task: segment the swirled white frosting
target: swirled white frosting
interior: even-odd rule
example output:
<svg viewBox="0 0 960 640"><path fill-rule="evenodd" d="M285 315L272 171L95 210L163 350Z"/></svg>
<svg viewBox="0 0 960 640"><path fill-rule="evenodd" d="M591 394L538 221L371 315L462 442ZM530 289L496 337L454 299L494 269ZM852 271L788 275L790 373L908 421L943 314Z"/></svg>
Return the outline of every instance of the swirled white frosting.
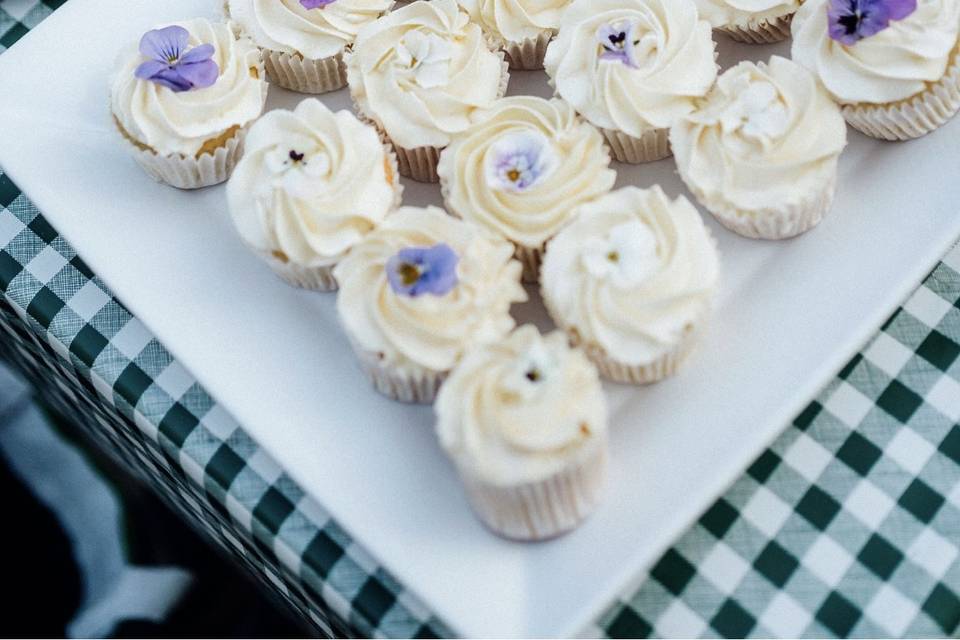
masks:
<svg viewBox="0 0 960 640"><path fill-rule="evenodd" d="M468 15L459 9L455 0L418 0L383 17L361 29L348 60L348 77L351 93L360 110L378 123L399 147L447 146L451 135L468 128L473 110L489 106L497 97L504 72L500 56L490 50L479 26L471 22Z"/></svg>
<svg viewBox="0 0 960 640"><path fill-rule="evenodd" d="M593 199L612 188L617 174L609 168L609 154L598 131L578 118L572 107L560 99L547 100L529 95L499 99L493 107L477 114L475 124L457 138L442 154L438 168L448 208L459 216L501 235L518 244L533 248L539 247L565 224L577 204Z"/></svg>
<svg viewBox="0 0 960 640"><path fill-rule="evenodd" d="M497 38L510 42L518 43L528 39L536 38L543 32L555 31L559 29L562 13L571 0L459 0L460 5L468 11L473 21L481 25L485 31Z"/></svg>
<svg viewBox="0 0 960 640"><path fill-rule="evenodd" d="M579 350L570 349L563 334L557 331L543 337L533 325L524 325L501 341L473 348L464 357L441 388L435 404L437 434L442 447L456 462L460 470L484 481L503 486L540 481L574 464L584 456L605 445L607 436L607 411L596 369Z"/></svg>
<svg viewBox="0 0 960 640"><path fill-rule="evenodd" d="M745 24L752 21L768 20L792 14L801 6L803 0L695 0L700 15L715 27L720 27Z"/></svg>
<svg viewBox="0 0 960 640"><path fill-rule="evenodd" d="M515 323L509 314L510 304L527 299L520 282L521 264L512 258L514 249L509 243L495 239L438 208L401 207L351 250L335 268L334 274L340 286L336 305L341 322L352 339L364 351L378 353L385 364L395 367L443 372L451 369L466 349L474 344L498 339L511 330ZM444 295L425 294L412 296L395 292L387 281L386 262L404 248L432 246L446 243L458 256L456 285Z"/></svg>
<svg viewBox="0 0 960 640"><path fill-rule="evenodd" d="M318 100L308 99L301 102L294 111L276 110L267 113L252 126L245 141L245 151L227 186L228 203L234 224L247 244L260 251L274 253L305 267L327 266L335 263L382 220L393 207L397 197L392 164L375 130L359 121L348 111L333 113Z"/></svg>
<svg viewBox="0 0 960 640"><path fill-rule="evenodd" d="M353 42L360 28L387 12L393 4L393 0L334 0L321 8L305 9L299 0L227 0L226 6L229 17L260 47L291 54L298 53L309 59L321 59L336 55Z"/></svg>
<svg viewBox="0 0 960 640"><path fill-rule="evenodd" d="M710 308L719 273L719 261L715 246L696 210L683 196L671 202L658 185L650 189L622 188L579 207L577 218L548 243L541 273L541 288L546 305L559 325L577 332L586 345L599 347L616 360L632 366L649 364L676 348L688 330L702 319Z"/></svg>
<svg viewBox="0 0 960 640"><path fill-rule="evenodd" d="M206 142L216 139L234 127L241 127L260 116L266 98L267 83L258 69L262 66L259 51L248 38L235 38L228 25L199 18L176 24L190 32L189 47L212 43L215 49L213 60L218 66L220 72L215 84L206 88L177 92L149 80L138 79L134 75L136 68L146 59L133 44L122 53L118 70L113 80L111 95L111 112L127 134L137 142L146 145L159 154L180 154L192 156L198 153Z"/></svg>
<svg viewBox="0 0 960 640"><path fill-rule="evenodd" d="M696 8L690 1L664 0L575 0L564 14L559 34L549 46L545 58L545 67L559 95L595 126L622 131L637 138L649 130L669 127L676 119L692 110L695 99L704 95L714 83L717 71L710 25L698 17ZM611 32L621 34L615 47L609 40Z"/></svg>
<svg viewBox="0 0 960 640"><path fill-rule="evenodd" d="M742 62L721 75L715 88L696 111L677 122L671 130L670 138L680 175L707 208L735 209L747 213L781 209L786 205L800 203L823 188L836 172L838 158L846 143L846 126L839 109L809 71L787 59L775 56L767 63Z"/></svg>
<svg viewBox="0 0 960 640"><path fill-rule="evenodd" d="M906 99L925 90L928 83L938 81L944 74L960 36L960 0L918 0L916 10L904 19L891 21L888 27L849 46L831 39L828 32L828 0L807 0L795 16L792 26L793 41L792 58L815 74L835 99L842 103L860 103L879 104L895 102Z"/></svg>

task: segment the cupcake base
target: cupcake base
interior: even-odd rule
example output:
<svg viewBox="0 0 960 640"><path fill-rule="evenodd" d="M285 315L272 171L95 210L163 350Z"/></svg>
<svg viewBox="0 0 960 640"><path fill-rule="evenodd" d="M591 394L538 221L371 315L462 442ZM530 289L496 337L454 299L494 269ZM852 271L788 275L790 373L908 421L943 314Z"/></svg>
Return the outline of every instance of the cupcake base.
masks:
<svg viewBox="0 0 960 640"><path fill-rule="evenodd" d="M618 162L636 164L658 161L672 155L669 139L669 129L665 128L646 131L639 139L617 130L601 128L613 158Z"/></svg>
<svg viewBox="0 0 960 640"><path fill-rule="evenodd" d="M403 370L385 365L380 354L363 349L351 339L351 345L360 363L361 368L377 392L393 400L414 404L432 404L441 385L447 376L447 372L437 372L421 368Z"/></svg>
<svg viewBox="0 0 960 640"><path fill-rule="evenodd" d="M868 136L889 141L900 141L918 138L935 130L951 119L960 109L960 43L954 51L946 72L941 79L916 96L897 103L881 105L858 104L842 106L842 113L847 122L854 128Z"/></svg>
<svg viewBox="0 0 960 640"><path fill-rule="evenodd" d="M148 147L133 140L118 126L133 157L146 173L156 181L181 189L196 189L218 184L226 181L242 154L245 129L237 127L234 132L222 141L218 140L216 148L201 153L197 156L187 156L180 154L161 155Z"/></svg>
<svg viewBox="0 0 960 640"><path fill-rule="evenodd" d="M521 245L515 245L515 252L514 256L523 266L522 276L521 278L523 283L537 283L539 280L539 273L544 253L544 245L534 248L528 247Z"/></svg>
<svg viewBox="0 0 960 640"><path fill-rule="evenodd" d="M267 76L271 83L296 92L308 94L320 94L337 90L347 85L346 69L341 52L333 56L317 60L304 58L299 55L292 55L284 52L262 49Z"/></svg>
<svg viewBox="0 0 960 640"><path fill-rule="evenodd" d="M600 500L605 482L607 467L607 449L601 446L577 465L562 471L544 480L514 486L502 487L472 477L467 473L461 474L468 498L474 511L482 522L494 532L509 539L530 541L549 539L575 528L593 511Z"/></svg>
<svg viewBox="0 0 960 640"><path fill-rule="evenodd" d="M679 369L683 361L691 351L695 342L694 330L691 326L684 334L679 344L671 351L650 363L639 365L630 365L618 361L604 350L599 347L587 345L584 350L588 357L596 366L601 377L611 381L625 384L642 385L651 384L675 375ZM571 336L573 342L576 336Z"/></svg>
<svg viewBox="0 0 960 640"><path fill-rule="evenodd" d="M261 252L261 256L269 265L276 275L289 284L293 286L309 290L325 292L329 292L338 290L338 284L333 275L333 265L314 267L307 267L291 262L283 256L268 252Z"/></svg>
<svg viewBox="0 0 960 640"><path fill-rule="evenodd" d="M754 20L741 24L725 25L717 29L722 32L734 41L749 44L769 44L783 41L790 37L793 14L770 19Z"/></svg>
<svg viewBox="0 0 960 640"><path fill-rule="evenodd" d="M511 70L543 70L543 63L547 47L556 34L554 31L544 31L534 38L529 38L520 42L504 42L502 48Z"/></svg>

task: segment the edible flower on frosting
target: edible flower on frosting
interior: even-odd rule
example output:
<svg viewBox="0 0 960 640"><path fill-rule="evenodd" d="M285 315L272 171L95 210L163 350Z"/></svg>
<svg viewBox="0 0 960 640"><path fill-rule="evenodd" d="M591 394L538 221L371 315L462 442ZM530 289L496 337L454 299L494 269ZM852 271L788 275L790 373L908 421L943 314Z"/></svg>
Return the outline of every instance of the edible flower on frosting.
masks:
<svg viewBox="0 0 960 640"><path fill-rule="evenodd" d="M557 165L557 158L545 136L536 131L509 132L492 143L487 153L485 170L487 185L494 189L513 192L523 192L535 185L553 172Z"/></svg>
<svg viewBox="0 0 960 640"><path fill-rule="evenodd" d="M638 68L636 53L634 47L640 42L635 33L637 24L627 20L623 20L615 23L601 25L596 32L597 39L602 49L600 60L618 61L632 68Z"/></svg>
<svg viewBox="0 0 960 640"><path fill-rule="evenodd" d="M312 9L321 8L321 9L334 2L336 0L299 0L301 5L306 9L310 10Z"/></svg>
<svg viewBox="0 0 960 640"><path fill-rule="evenodd" d="M889 26L890 21L904 19L917 9L917 0L831 0L828 6L828 14L829 34L832 39L846 45L852 45L862 39L876 34Z"/></svg>
<svg viewBox="0 0 960 640"><path fill-rule="evenodd" d="M427 33L417 30L411 30L404 34L396 48L397 59L403 67L409 68L413 73L414 81L423 88L431 88L444 85L448 79L449 64L452 58L452 48L451 43L433 33Z"/></svg>
<svg viewBox="0 0 960 640"><path fill-rule="evenodd" d="M739 80L742 85L737 92L737 99L727 107L720 119L723 129L728 132L739 131L742 135L762 142L779 136L787 129L789 119L786 108L773 84L765 80L749 80L742 76Z"/></svg>
<svg viewBox="0 0 960 640"><path fill-rule="evenodd" d="M135 77L153 82L169 88L175 92L179 92L208 87L214 84L219 74L219 66L211 59L215 52L214 46L210 44L202 44L188 49L189 32L181 26L175 25L149 31L143 35L139 44L140 53L149 59L137 67L134 73Z"/></svg>
<svg viewBox="0 0 960 640"><path fill-rule="evenodd" d="M409 247L402 249L386 262L386 274L391 289L397 294L415 297L427 293L438 296L443 296L452 290L458 282L457 272L458 256L450 246L445 243L439 243L429 247Z"/></svg>
<svg viewBox="0 0 960 640"><path fill-rule="evenodd" d="M316 144L305 140L292 145L278 145L264 155L264 164L272 175L270 181L264 184L262 196L269 197L271 189L278 188L297 198L306 198L324 187L317 180L330 173L331 160L328 152L322 148L317 148Z"/></svg>
<svg viewBox="0 0 960 640"><path fill-rule="evenodd" d="M605 236L588 238L583 244L582 259L583 265L591 276L599 280L610 278L610 283L619 288L632 288L658 271L663 264L658 252L658 241L651 229L639 221L633 220L611 228Z"/></svg>

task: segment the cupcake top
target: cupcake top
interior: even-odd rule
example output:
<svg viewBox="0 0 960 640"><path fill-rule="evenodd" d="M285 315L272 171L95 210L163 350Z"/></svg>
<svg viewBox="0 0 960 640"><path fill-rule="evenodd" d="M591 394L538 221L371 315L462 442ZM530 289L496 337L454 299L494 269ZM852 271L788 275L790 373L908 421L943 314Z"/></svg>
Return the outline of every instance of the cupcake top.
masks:
<svg viewBox="0 0 960 640"><path fill-rule="evenodd" d="M379 19L360 30L348 62L348 77L351 93L359 109L378 124L398 146L406 148L425 146L443 147L450 142L450 135L467 129L473 110L488 106L500 95L506 72L501 57L490 49L479 26L471 22L468 15L459 9L455 0L418 0Z"/></svg>
<svg viewBox="0 0 960 640"><path fill-rule="evenodd" d="M290 54L298 54L309 59L321 59L336 55L353 42L360 28L388 11L394 0L226 0L225 6L229 17L260 47Z"/></svg>
<svg viewBox="0 0 960 640"><path fill-rule="evenodd" d="M499 342L477 346L467 353L441 388L435 404L439 441L461 470L483 481L504 486L540 481L568 467L605 444L607 433L607 411L596 369L579 350L569 349L565 336L559 331L543 337L533 325L524 325Z"/></svg>
<svg viewBox="0 0 960 640"><path fill-rule="evenodd" d="M701 16L708 21L715 27L720 27L745 24L765 20L771 20L794 13L801 5L804 0L695 0L697 6Z"/></svg>
<svg viewBox="0 0 960 640"><path fill-rule="evenodd" d="M960 28L960 0L877 0L859 3L863 8L855 13L852 0L807 0L794 17L792 59L814 72L837 102L878 104L895 102L909 98L925 90L928 84L942 79L957 47Z"/></svg>
<svg viewBox="0 0 960 640"><path fill-rule="evenodd" d="M388 366L413 370L420 368L441 372L451 369L465 350L476 343L498 339L511 330L515 323L509 314L510 304L527 299L520 284L521 264L511 258L514 250L509 243L489 237L471 225L450 216L437 207L401 207L361 241L333 270L340 287L337 299L339 317L353 341L364 351L373 352Z"/></svg>
<svg viewBox="0 0 960 640"><path fill-rule="evenodd" d="M213 150L228 137L260 115L268 92L259 51L247 38L235 38L228 25L199 18L152 30L143 36L138 46L132 45L121 54L119 68L114 77L111 94L111 108L115 119L125 135L140 147L146 147L160 154L178 154L192 156Z"/></svg>
<svg viewBox="0 0 960 640"><path fill-rule="evenodd" d="M294 111L276 110L267 113L252 126L245 140L245 151L226 188L232 220L245 242L258 251L272 253L277 259L308 267L328 266L337 262L399 203L399 191L392 161L374 129L362 123L348 111L333 113L317 99L308 99L301 102Z"/></svg>
<svg viewBox="0 0 960 640"><path fill-rule="evenodd" d="M803 202L835 176L838 158L846 143L846 126L839 109L824 89L806 69L787 59L775 56L768 63L741 62L721 75L715 87L695 112L678 121L671 130L670 139L681 177L707 208L756 212L766 210L781 210L784 206Z"/></svg>
<svg viewBox="0 0 960 640"><path fill-rule="evenodd" d="M715 245L696 210L683 196L671 201L658 185L650 189L625 187L579 207L577 218L548 244L541 272L542 291L546 305L557 322L576 334L587 349L599 348L619 361L632 366L648 365L677 347L691 327L709 310L719 274L719 261Z"/></svg>
<svg viewBox="0 0 960 640"><path fill-rule="evenodd" d="M529 95L500 99L489 109L477 113L475 124L454 140L441 156L438 168L447 205L456 215L527 247L538 248L567 222L575 206L611 190L617 174L609 168L609 154L598 131L580 119L570 105L559 99L547 100Z"/></svg>
<svg viewBox="0 0 960 640"><path fill-rule="evenodd" d="M571 0L459 0L460 5L467 10L473 21L481 25L484 31L496 39L515 43L519 43L529 39L534 39L544 32L554 32L559 29L561 14Z"/></svg>
<svg viewBox="0 0 960 640"><path fill-rule="evenodd" d="M698 17L696 8L690 0L575 0L564 14L558 36L548 47L544 64L558 94L594 125L639 137L649 130L669 127L677 118L691 111L696 98L704 95L714 83L717 71L710 25Z"/></svg>

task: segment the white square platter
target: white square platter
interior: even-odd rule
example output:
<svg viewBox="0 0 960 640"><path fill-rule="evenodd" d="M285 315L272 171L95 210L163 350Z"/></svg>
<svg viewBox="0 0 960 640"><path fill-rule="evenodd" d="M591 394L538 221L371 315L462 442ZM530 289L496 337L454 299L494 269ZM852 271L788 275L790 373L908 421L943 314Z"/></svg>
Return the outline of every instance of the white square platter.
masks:
<svg viewBox="0 0 960 640"><path fill-rule="evenodd" d="M567 636L583 630L618 595L639 583L647 566L728 486L863 343L960 234L960 121L918 141L893 144L870 140L853 132L842 159L836 206L816 230L786 243L739 239L707 219L723 253L723 282L712 324L679 377L645 389L606 385L612 419L612 468L607 499L597 513L574 533L543 544L512 544L489 533L472 517L453 470L434 441L431 409L397 404L376 395L360 372L336 321L333 295L301 292L286 286L241 245L228 220L223 186L190 193L155 184L140 171L119 142L108 113L108 81L118 49L160 22L216 13L216 0L71 0L0 57L0 164L114 292L269 454L355 538L457 633L474 636ZM671 196L685 192L670 160L639 167L617 166L620 185L660 183ZM737 46L719 35L721 65L787 52L787 46ZM513 74L509 93L550 94L542 71ZM406 204L440 203L437 187L406 182ZM301 97L272 87L268 107L293 107ZM333 108L350 107L346 89L322 97ZM535 303L518 314L548 327Z"/></svg>

